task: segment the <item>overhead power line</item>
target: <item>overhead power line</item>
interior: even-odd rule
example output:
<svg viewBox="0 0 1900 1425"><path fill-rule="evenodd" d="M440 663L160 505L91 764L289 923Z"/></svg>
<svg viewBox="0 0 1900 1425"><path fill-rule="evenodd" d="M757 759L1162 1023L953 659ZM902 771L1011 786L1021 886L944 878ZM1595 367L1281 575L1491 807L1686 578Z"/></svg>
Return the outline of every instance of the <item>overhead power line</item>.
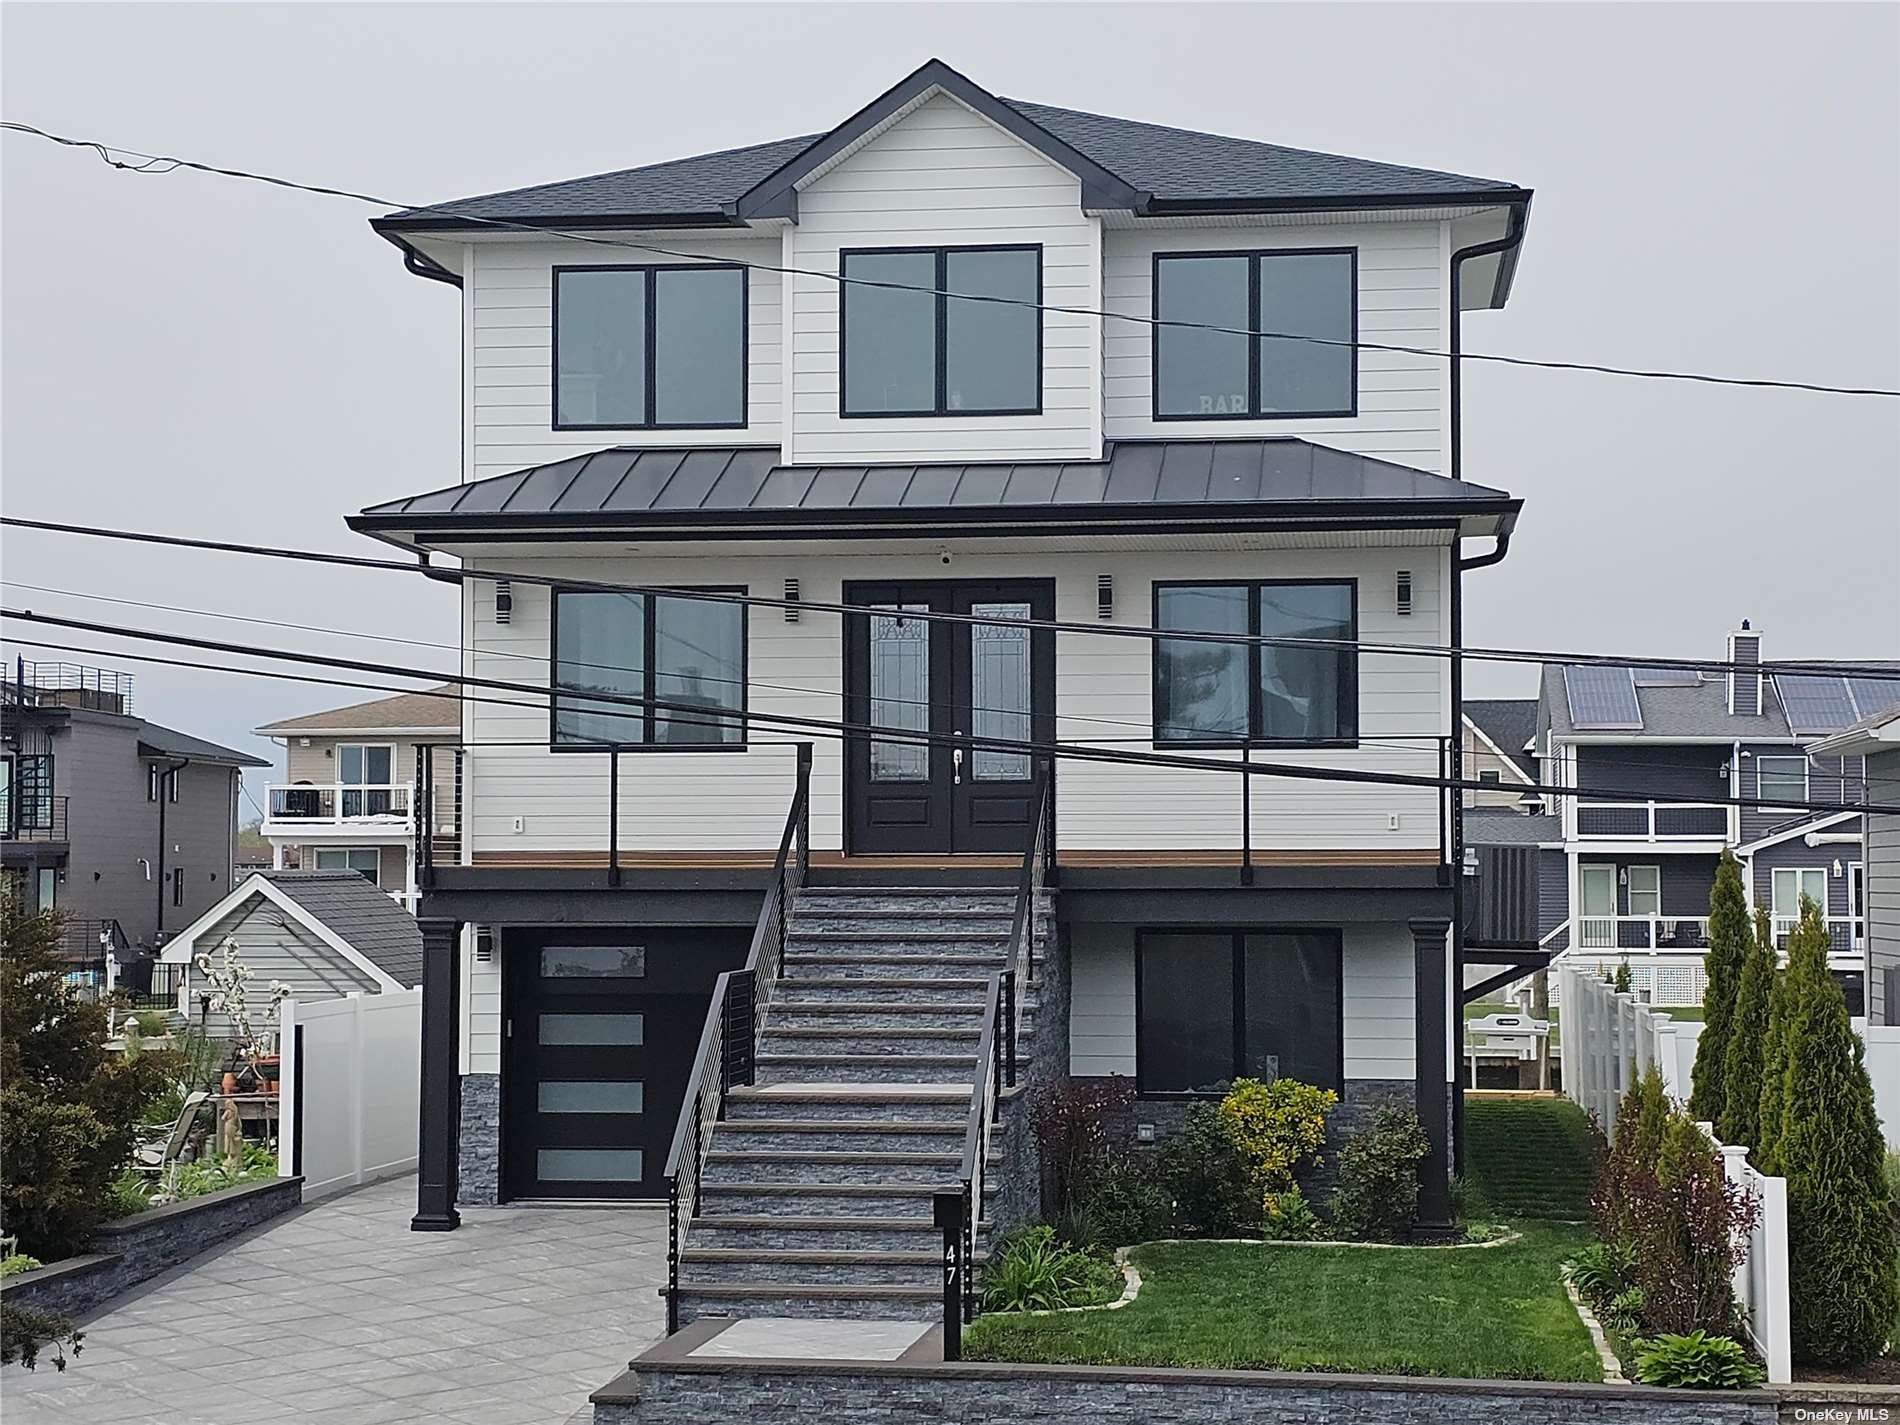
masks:
<svg viewBox="0 0 1900 1425"><path fill-rule="evenodd" d="M181 169L391 209L426 210L430 217L446 217L503 230L661 256L684 262L704 262L838 283L1034 309L1041 312L1253 338L1298 342L1322 346L1411 355L1445 361L1472 361L1529 368L1586 372L1644 379L1873 397L1900 397L1900 388L1849 386L1800 380L1722 376L1716 374L1460 351L1456 353L1429 347L1263 330L985 294L964 293L912 284L846 276L837 272L705 255L652 243L572 231L553 226L491 217L447 204L409 203L336 186L303 182L263 172L227 167L175 156L159 155L50 131L20 122L4 121L0 128L72 148L91 150L112 169L161 176Z"/></svg>
<svg viewBox="0 0 1900 1425"><path fill-rule="evenodd" d="M106 595L0 579L0 586L76 599L341 638L367 640L458 654L465 650L458 644L272 619L217 610ZM1152 744L1155 740L1152 721L1110 717L1096 713L1058 712L1055 717L1058 733L1064 725L1086 724L1135 730L1124 737L1090 736L1088 742L1100 744L1118 741ZM843 699L843 690L769 682L750 677L724 678L701 672L701 682L809 696ZM1024 709L902 698L880 693L879 704L946 708L959 713L990 713L1011 716L1025 716ZM1387 736L1359 736L1356 747L1396 751L1416 751L1422 741L1436 741L1437 734L1402 740ZM561 667L624 673L641 673L643 665L593 662L562 657ZM549 655L502 648L482 648L479 656L507 658L546 667ZM1707 772L1706 764L1649 761L1644 768ZM1842 774L1845 780L1870 785L1900 784L1900 778ZM1896 700L1900 702L1900 675L1896 676ZM584 689L566 690L584 698Z"/></svg>
<svg viewBox="0 0 1900 1425"><path fill-rule="evenodd" d="M1833 663L1775 661L1770 664L1658 656L1633 656L1489 647L1163 629L1146 625L1012 618L910 609L904 616L924 621L1139 639L1352 651L1369 654L1493 662L1617 667L1650 666L1718 673L1731 672L1868 678L1900 682L1900 668L1890 670ZM796 600L731 591L542 575L467 565L450 568L409 561L340 554L283 546L265 546L0 515L0 526L113 540L425 576L449 583L475 579L578 591L650 595L668 598L864 617L878 611L871 606L800 598Z"/></svg>
<svg viewBox="0 0 1900 1425"><path fill-rule="evenodd" d="M972 734L945 734L836 719L754 710L710 713L703 705L631 694L590 691L580 696L589 705L625 706L666 712L670 720L695 720L694 725L757 727L786 735L873 739L880 742L953 747L1065 759L1305 781L1410 787L1437 790L1496 790L1491 784L1455 776L1388 772L1251 759L1231 761L1213 757ZM218 653L385 676L452 683L461 687L526 695L536 700L535 710L555 692L550 686L205 639L0 608L0 618ZM1710 796L1705 804L1792 811L1877 812L1887 808L1855 802L1832 803L1763 797ZM1555 795L1585 798L1603 795L1590 788L1537 783L1526 788Z"/></svg>

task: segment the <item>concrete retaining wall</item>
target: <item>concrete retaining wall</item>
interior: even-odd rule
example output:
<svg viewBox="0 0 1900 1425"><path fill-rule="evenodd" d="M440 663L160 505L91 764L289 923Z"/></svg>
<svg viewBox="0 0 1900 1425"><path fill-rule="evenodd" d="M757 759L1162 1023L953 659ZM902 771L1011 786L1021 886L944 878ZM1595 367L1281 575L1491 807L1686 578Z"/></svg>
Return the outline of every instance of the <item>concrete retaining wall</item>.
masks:
<svg viewBox="0 0 1900 1425"><path fill-rule="evenodd" d="M94 1251L9 1278L0 1287L0 1296L7 1304L60 1312L75 1317L90 1314L129 1289L300 1205L303 1179L292 1177L239 1186L155 1209L103 1226L95 1233Z"/></svg>

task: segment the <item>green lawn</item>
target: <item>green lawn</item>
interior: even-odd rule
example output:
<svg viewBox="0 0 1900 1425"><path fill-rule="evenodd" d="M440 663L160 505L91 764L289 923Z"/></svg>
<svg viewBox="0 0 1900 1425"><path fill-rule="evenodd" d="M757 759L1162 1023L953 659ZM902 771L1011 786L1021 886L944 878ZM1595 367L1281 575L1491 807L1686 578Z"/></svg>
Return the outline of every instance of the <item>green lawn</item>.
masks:
<svg viewBox="0 0 1900 1425"><path fill-rule="evenodd" d="M1125 1309L1039 1317L981 1316L967 1331L963 1353L971 1360L1345 1371L1429 1376L1594 1381L1602 1377L1590 1340L1561 1286L1558 1265L1590 1239L1580 1228L1553 1223L1525 1223L1523 1240L1493 1248L1450 1250L1342 1247L1275 1247L1193 1242L1149 1244L1132 1253L1145 1281L1137 1301Z"/></svg>
<svg viewBox="0 0 1900 1425"><path fill-rule="evenodd" d="M1585 1113L1567 1100L1548 1098L1492 1098L1466 1097L1466 1183L1470 1198L1467 1211L1492 1213L1507 1218L1534 1218L1580 1221L1589 1219L1595 1133Z"/></svg>

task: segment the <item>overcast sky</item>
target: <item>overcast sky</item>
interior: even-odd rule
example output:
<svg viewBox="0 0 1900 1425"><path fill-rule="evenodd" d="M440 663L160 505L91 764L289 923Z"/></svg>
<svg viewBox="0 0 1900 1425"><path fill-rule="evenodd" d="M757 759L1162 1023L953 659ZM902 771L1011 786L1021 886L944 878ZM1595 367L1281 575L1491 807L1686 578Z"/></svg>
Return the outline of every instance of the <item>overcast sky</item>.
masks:
<svg viewBox="0 0 1900 1425"><path fill-rule="evenodd" d="M1467 320L1470 350L1848 384L1900 386L1900 8L1890 5L1692 5L556 6L8 6L0 13L5 117L88 137L422 203L825 129L934 54L996 93L1163 123L1514 181L1537 193L1511 307ZM376 554L341 525L348 511L457 480L459 309L453 289L409 277L359 205L199 175L129 176L83 153L8 134L3 141L0 497L9 513ZM1740 616L1766 629L1768 656L1899 657L1900 402L1472 366L1465 389L1466 475L1527 500L1510 559L1468 581L1467 640L1479 644L1715 657ZM0 549L8 581L454 644L452 593L396 576L7 533ZM136 666L143 715L269 756L249 727L356 698L337 690ZM447 652L229 624L8 589L37 609L446 667ZM1532 693L1531 669L1474 666L1473 694Z"/></svg>

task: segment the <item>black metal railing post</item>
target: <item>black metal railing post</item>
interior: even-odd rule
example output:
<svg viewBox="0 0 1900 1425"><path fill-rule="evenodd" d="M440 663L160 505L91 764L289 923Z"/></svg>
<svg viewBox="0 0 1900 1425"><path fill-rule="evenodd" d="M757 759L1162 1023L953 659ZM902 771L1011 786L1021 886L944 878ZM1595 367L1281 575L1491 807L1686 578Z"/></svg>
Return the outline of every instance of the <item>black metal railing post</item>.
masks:
<svg viewBox="0 0 1900 1425"><path fill-rule="evenodd" d="M962 1321L967 1324L975 1319L977 1298L974 1259L974 1237L977 1208L973 1201L973 1185L966 1180L962 1185L962 1214L963 1228L961 1261L962 1265L963 1307Z"/></svg>
<svg viewBox="0 0 1900 1425"><path fill-rule="evenodd" d="M1017 1081L1016 992L1016 973L1012 968L1003 972L1004 1053L1002 1059L1008 1087L1014 1087ZM999 1078L999 1092L1002 1083Z"/></svg>
<svg viewBox="0 0 1900 1425"><path fill-rule="evenodd" d="M609 748L609 812L608 845L608 883L610 887L619 887L620 881L619 843L618 833L620 746L616 744Z"/></svg>
<svg viewBox="0 0 1900 1425"><path fill-rule="evenodd" d="M942 1263L943 1357L945 1361L956 1361L961 1359L963 1280L962 1246L964 1238L963 1222L966 1201L966 1185L938 1189L933 1196L933 1222L942 1234Z"/></svg>
<svg viewBox="0 0 1900 1425"><path fill-rule="evenodd" d="M810 827L809 787L813 761L813 743L802 742L797 745L797 793L801 798L797 837L797 868L798 884L803 886L809 867Z"/></svg>
<svg viewBox="0 0 1900 1425"><path fill-rule="evenodd" d="M1242 858L1240 878L1242 885L1249 886L1254 883L1254 871L1251 853L1251 837L1252 821L1251 806L1252 780L1250 770L1250 748L1243 744L1241 762L1241 804Z"/></svg>
<svg viewBox="0 0 1900 1425"><path fill-rule="evenodd" d="M667 1288L666 1329L668 1336L679 1331L679 1250L680 1228L680 1196L678 1180L676 1176L670 1180L668 1199L669 1225L667 1256L668 1283Z"/></svg>

